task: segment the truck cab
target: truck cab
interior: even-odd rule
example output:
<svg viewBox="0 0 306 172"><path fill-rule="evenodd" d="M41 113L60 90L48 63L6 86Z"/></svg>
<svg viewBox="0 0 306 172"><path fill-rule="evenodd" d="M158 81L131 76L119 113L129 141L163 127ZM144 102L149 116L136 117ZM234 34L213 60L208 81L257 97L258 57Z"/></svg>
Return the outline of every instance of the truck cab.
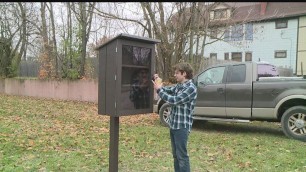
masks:
<svg viewBox="0 0 306 172"><path fill-rule="evenodd" d="M193 77L193 81L197 88L197 98L193 115L193 119L198 120L232 121L235 122L247 122L255 120L261 121L280 122L282 123L284 133L288 136L301 140L306 141L306 80L298 77L280 77L275 66L267 63L245 62L236 62L232 63L228 63L211 66ZM162 124L167 126L170 120L171 106L162 100L159 100L154 108L159 113Z"/></svg>

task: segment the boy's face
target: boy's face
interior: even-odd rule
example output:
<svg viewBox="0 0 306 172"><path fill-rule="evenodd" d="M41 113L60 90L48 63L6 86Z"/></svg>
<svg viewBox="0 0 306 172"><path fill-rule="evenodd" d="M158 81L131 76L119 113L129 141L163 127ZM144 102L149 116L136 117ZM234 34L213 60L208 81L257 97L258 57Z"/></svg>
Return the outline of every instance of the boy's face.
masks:
<svg viewBox="0 0 306 172"><path fill-rule="evenodd" d="M177 82L182 83L186 80L186 72L181 73L179 70L175 70L174 78L175 77L177 81Z"/></svg>
<svg viewBox="0 0 306 172"><path fill-rule="evenodd" d="M157 79L158 78L158 74L154 74L154 79Z"/></svg>

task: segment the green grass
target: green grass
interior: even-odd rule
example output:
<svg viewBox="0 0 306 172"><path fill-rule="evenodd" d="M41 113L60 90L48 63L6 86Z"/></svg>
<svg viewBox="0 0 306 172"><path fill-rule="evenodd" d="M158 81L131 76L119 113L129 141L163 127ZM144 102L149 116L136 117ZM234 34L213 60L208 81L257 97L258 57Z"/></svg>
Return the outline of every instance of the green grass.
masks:
<svg viewBox="0 0 306 172"><path fill-rule="evenodd" d="M80 102L39 99L25 97L11 96L0 94L0 171L55 171L108 171L109 143L109 116L97 115L97 104ZM196 172L211 171L290 171L306 171L306 143L288 138L283 134L278 123L259 122L245 123L228 123L195 121L189 140L188 148L190 157L192 171ZM124 172L150 171L154 172L173 171L173 163L168 129L160 126L158 116L153 114L120 117L119 156L119 171Z"/></svg>

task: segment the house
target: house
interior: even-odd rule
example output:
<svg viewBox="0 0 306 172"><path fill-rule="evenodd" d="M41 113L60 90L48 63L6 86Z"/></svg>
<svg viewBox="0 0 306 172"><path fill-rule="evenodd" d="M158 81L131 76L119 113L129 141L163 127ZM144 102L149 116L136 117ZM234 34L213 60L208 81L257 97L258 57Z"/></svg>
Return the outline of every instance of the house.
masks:
<svg viewBox="0 0 306 172"><path fill-rule="evenodd" d="M210 29L210 36L206 40L206 42L214 42L205 46L204 57L208 57L223 60L246 61L265 61L280 67L291 68L294 74L299 75L306 75L306 2L274 2L230 3L223 2L219 4L209 11Z"/></svg>

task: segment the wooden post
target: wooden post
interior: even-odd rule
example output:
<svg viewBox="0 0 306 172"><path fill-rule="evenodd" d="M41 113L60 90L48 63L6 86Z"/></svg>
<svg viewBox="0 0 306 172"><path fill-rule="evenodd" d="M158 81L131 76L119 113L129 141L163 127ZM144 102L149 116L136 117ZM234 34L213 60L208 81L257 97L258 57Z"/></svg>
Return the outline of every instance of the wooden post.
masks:
<svg viewBox="0 0 306 172"><path fill-rule="evenodd" d="M110 134L109 151L109 172L118 172L118 154L119 136L119 117L116 117L110 116Z"/></svg>

